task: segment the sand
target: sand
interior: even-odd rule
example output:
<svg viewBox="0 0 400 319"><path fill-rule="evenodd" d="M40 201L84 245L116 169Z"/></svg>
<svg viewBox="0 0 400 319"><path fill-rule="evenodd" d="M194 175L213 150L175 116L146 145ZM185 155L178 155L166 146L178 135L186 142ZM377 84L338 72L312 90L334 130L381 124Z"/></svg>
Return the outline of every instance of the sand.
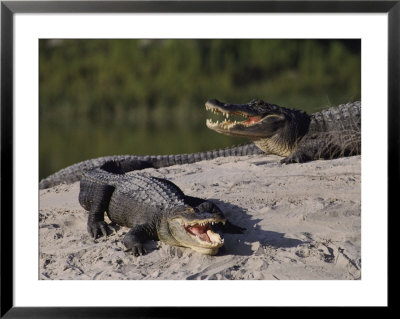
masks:
<svg viewBox="0 0 400 319"><path fill-rule="evenodd" d="M222 158L185 165L180 165L159 169L147 169L143 171L155 176L167 178L176 184L188 195L206 198L217 204L231 222L247 229L243 234L224 234L225 243L216 256L203 255L188 248L174 247L158 242L150 241L145 244L149 254L136 257L126 252L121 240L128 230L122 226L106 238L92 239L86 231L87 213L78 203L79 183L58 186L40 191L39 231L40 239L39 278L43 280L54 279L83 280L158 279L178 280L193 279L265 280L293 280L306 279L329 280L356 280L361 278L361 156L298 164L283 165L279 163L280 157L260 155Z"/></svg>

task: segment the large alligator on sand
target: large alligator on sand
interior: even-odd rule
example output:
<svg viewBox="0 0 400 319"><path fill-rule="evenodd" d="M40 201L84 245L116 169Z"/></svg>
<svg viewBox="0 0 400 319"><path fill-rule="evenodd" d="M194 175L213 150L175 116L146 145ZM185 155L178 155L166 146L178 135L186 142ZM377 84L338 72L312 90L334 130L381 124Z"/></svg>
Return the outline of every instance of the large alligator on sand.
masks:
<svg viewBox="0 0 400 319"><path fill-rule="evenodd" d="M266 154L274 154L285 157L281 162L286 164L296 162L300 163L318 159L330 159L361 154L361 102L354 102L337 106L309 115L303 111L286 108L255 99L246 104L235 104L223 103L215 99L207 101L205 105L206 109L215 113L224 115L226 120L219 122L208 119L206 123L207 127L219 133L234 136L247 137ZM241 117L240 121L233 120L235 116Z"/></svg>
<svg viewBox="0 0 400 319"><path fill-rule="evenodd" d="M252 155L259 154L274 154L285 157L281 162L287 164L296 162L300 163L318 159L331 159L339 157L357 155L361 153L361 102L355 102L332 107L320 112L309 115L303 111L286 108L258 100L253 100L246 104L233 104L223 103L216 100L208 100L205 105L206 109L232 118L237 115L245 116L246 120L238 122L225 120L220 123L207 120L206 125L211 129L224 134L249 138L253 143L222 149L204 152L188 154L149 156L122 155L118 156L106 156L77 163L61 170L40 181L39 187L42 189L51 187L62 183L72 183L80 180L84 172L101 166L110 161L118 162L121 167L125 172L152 167L157 168L183 164L188 164L204 160L211 160L219 157Z"/></svg>
<svg viewBox="0 0 400 319"><path fill-rule="evenodd" d="M142 255L146 252L143 246L144 242L151 239L162 241L170 245L188 247L203 254L215 255L223 244L223 240L218 233L213 232L214 224L222 223L222 231L233 233L241 233L244 229L229 223L216 205L206 200L185 195L177 186L168 180L154 177L139 172L125 173L117 163L109 162L99 168L86 172L80 182L79 202L83 208L89 212L87 228L92 237L96 238L102 235L106 236L110 230L104 219L104 212L106 212L111 221L121 226L125 226L130 228L123 241L126 248L136 255Z"/></svg>

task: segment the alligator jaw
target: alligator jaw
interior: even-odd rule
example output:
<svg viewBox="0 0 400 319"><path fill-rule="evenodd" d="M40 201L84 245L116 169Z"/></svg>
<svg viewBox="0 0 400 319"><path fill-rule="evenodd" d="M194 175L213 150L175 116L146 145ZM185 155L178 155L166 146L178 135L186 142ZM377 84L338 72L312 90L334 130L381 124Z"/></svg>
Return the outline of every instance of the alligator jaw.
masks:
<svg viewBox="0 0 400 319"><path fill-rule="evenodd" d="M211 228L211 226L219 222L221 222L225 225L225 220L216 222L213 220L205 220L207 221L191 222L190 224L186 223L183 226L186 232L195 238L195 239L200 241L200 243L207 242L211 244L218 244L222 242L223 244L223 240L219 235L219 234L213 232Z"/></svg>
<svg viewBox="0 0 400 319"><path fill-rule="evenodd" d="M207 101L205 105L206 109L215 113L221 113L225 115L238 114L246 117L246 120L237 122L227 121L220 123L208 119L205 126L219 133L232 136L246 137L253 141L255 145L267 154L275 154L281 156L287 156L295 150L299 142L308 131L310 121L310 117L303 111L285 108L280 106L255 99L246 104L235 104L223 103L215 99Z"/></svg>
<svg viewBox="0 0 400 319"><path fill-rule="evenodd" d="M225 118L223 121L219 122L218 119L215 123L212 119L207 119L206 124L207 127L220 133L231 135L241 135L240 133L234 132L236 129L241 130L251 127L255 125L262 120L263 116L253 109L249 109L249 104L226 104L222 103L217 100L208 100L205 105L206 110L213 112L215 114L222 114ZM230 116L232 120L228 120ZM236 119L232 119L233 116Z"/></svg>
<svg viewBox="0 0 400 319"><path fill-rule="evenodd" d="M218 250L225 243L218 233L213 232L211 226L214 224L221 223L225 224L226 220L224 219L214 219L216 218L193 220L189 221L180 217L171 219L168 223L169 231L170 233L178 243L178 245L190 248L203 254L212 255L217 254Z"/></svg>
<svg viewBox="0 0 400 319"><path fill-rule="evenodd" d="M229 134L229 131L233 129L240 129L247 128L252 126L256 123L260 121L260 118L256 118L252 117L247 120L238 122L239 121L231 121L225 120L220 123L218 120L215 122L210 119L206 119L206 126L211 129L219 132Z"/></svg>

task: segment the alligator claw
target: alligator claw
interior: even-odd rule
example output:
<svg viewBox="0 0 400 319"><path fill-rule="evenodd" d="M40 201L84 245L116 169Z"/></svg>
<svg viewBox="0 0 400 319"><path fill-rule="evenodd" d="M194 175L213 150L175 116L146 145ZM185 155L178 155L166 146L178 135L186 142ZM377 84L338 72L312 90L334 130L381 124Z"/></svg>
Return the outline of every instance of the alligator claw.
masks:
<svg viewBox="0 0 400 319"><path fill-rule="evenodd" d="M107 237L107 235L110 230L106 222L102 221L98 221L96 222L88 222L87 229L90 235L95 239L102 236Z"/></svg>
<svg viewBox="0 0 400 319"><path fill-rule="evenodd" d="M303 154L299 152L295 152L280 161L281 164L285 164L300 163L304 163L310 161L312 158L306 154Z"/></svg>
<svg viewBox="0 0 400 319"><path fill-rule="evenodd" d="M147 254L147 250L142 246L144 245L137 245L131 248L126 249L124 252L129 253L127 252L131 252L136 257L140 255L141 256Z"/></svg>
<svg viewBox="0 0 400 319"><path fill-rule="evenodd" d="M143 255L147 254L147 252L145 248L144 249L143 245L137 245L139 246L135 246L132 250L133 254L136 256Z"/></svg>
<svg viewBox="0 0 400 319"><path fill-rule="evenodd" d="M127 249L126 251L132 251L133 255L138 256L147 254L147 252L145 248L144 249L143 241L138 238L138 234L136 234L131 229L131 231L127 233L123 240L123 243Z"/></svg>

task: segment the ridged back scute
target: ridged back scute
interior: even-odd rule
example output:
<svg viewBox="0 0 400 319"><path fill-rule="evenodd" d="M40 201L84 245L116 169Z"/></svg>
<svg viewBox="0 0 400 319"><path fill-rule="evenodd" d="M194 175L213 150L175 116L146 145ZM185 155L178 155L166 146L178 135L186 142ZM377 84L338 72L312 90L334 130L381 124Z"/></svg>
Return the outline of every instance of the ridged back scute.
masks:
<svg viewBox="0 0 400 319"><path fill-rule="evenodd" d="M117 181L109 181L116 187L110 201L108 213L111 219L119 224L129 225L141 224L141 223L154 225L159 223L161 219L168 215L173 207L185 205L183 192L177 186L171 182L167 183L160 179L148 175L144 173L133 172L120 175Z"/></svg>
<svg viewBox="0 0 400 319"><path fill-rule="evenodd" d="M310 132L312 133L317 132L340 131L348 130L353 131L361 131L361 101L344 104L337 106L331 107L327 109L320 112L315 113L311 115Z"/></svg>
<svg viewBox="0 0 400 319"><path fill-rule="evenodd" d="M136 196L149 197L153 198L155 202L163 203L166 205L176 205L184 201L184 197L183 192L174 184L170 182L166 182L162 179L151 176L144 173L133 172L125 174L123 179L119 181L117 187L118 191L127 195L131 196L136 193Z"/></svg>

